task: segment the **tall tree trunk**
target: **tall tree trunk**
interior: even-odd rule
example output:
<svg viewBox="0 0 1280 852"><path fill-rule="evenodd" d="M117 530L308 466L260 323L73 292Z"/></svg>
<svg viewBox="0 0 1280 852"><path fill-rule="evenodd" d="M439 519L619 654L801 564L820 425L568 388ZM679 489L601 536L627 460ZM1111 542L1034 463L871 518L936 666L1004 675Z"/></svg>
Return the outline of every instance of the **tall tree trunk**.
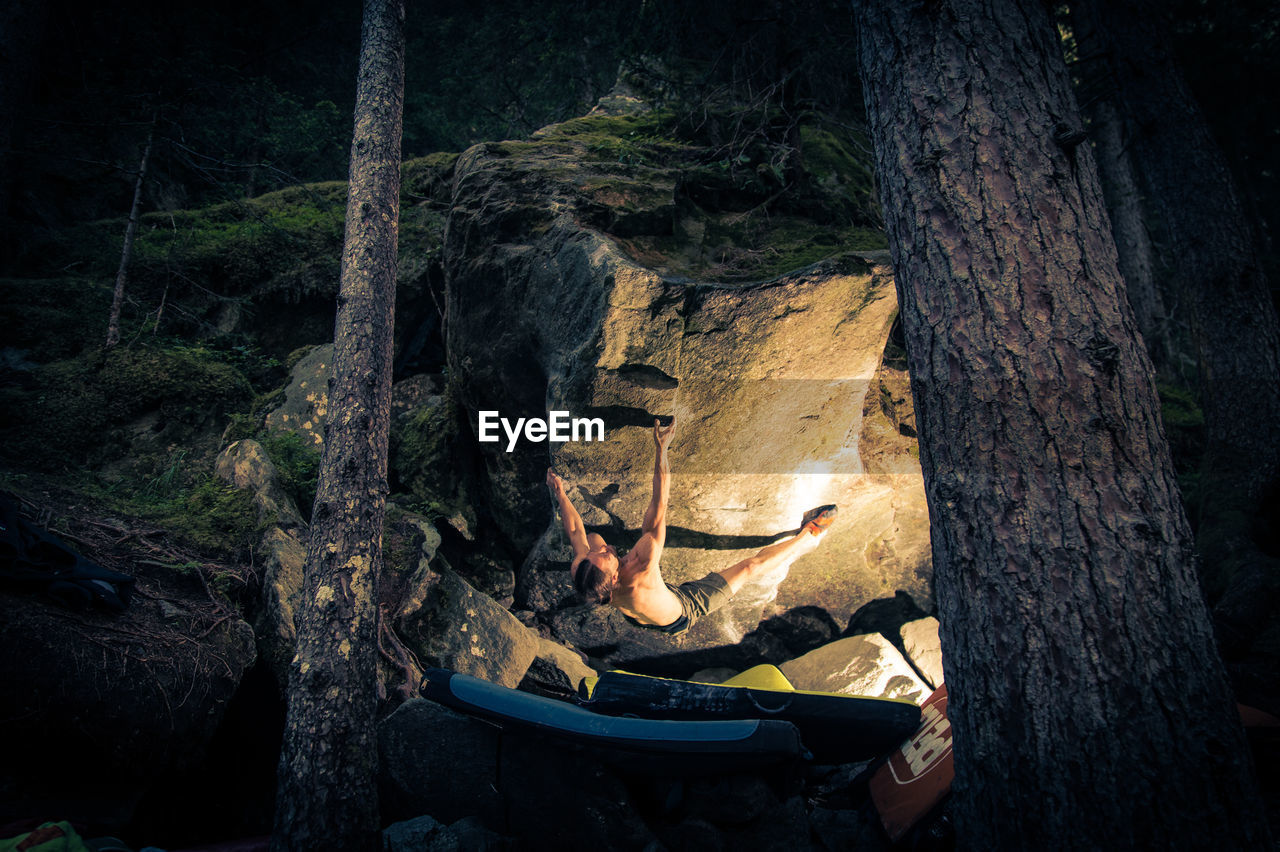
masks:
<svg viewBox="0 0 1280 852"><path fill-rule="evenodd" d="M1151 204L1160 212L1163 239L1172 273L1169 277L1170 297L1186 307L1199 363L1201 404L1205 414L1206 440L1197 535L1209 588L1218 592L1239 566L1264 559L1251 538L1261 501L1280 480L1280 322L1229 167L1173 58L1166 5L1142 0L1083 0L1072 5L1075 19L1085 21L1114 69L1116 101L1125 121L1134 161Z"/></svg>
<svg viewBox="0 0 1280 852"><path fill-rule="evenodd" d="M272 848L278 850L376 849L378 845L376 698L378 612L376 591L382 556L382 528L385 506L392 367L392 342L397 246L404 65L403 0L365 0L344 248L327 425L304 579L305 605L296 613L297 651L291 671Z"/></svg>
<svg viewBox="0 0 1280 852"><path fill-rule="evenodd" d="M105 347L109 349L118 344L120 338L119 323L127 281L127 275L137 231L141 201L158 118L158 113L152 121L136 177L134 194L125 234L120 262L117 273L109 315Z"/></svg>
<svg viewBox="0 0 1280 852"><path fill-rule="evenodd" d="M1070 142L1081 126L1057 37L1044 4L1033 0L857 0L863 82L901 307L931 520L935 579L953 722L958 834L971 849L1264 848L1267 834L1240 727L1195 574L1192 543L1161 427L1153 374L1123 289L1092 154Z"/></svg>

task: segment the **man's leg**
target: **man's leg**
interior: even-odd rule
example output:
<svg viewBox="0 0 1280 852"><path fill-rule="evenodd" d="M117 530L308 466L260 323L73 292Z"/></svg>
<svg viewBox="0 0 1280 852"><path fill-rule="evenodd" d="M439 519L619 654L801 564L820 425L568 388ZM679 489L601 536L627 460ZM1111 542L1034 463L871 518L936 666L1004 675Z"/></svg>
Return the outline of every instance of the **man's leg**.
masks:
<svg viewBox="0 0 1280 852"><path fill-rule="evenodd" d="M793 560L816 548L826 530L835 519L837 507L829 504L806 513L799 533L763 548L756 554L721 571L712 573L700 580L684 583L677 587L668 586L681 601L686 616L684 630L695 620L725 605L746 584L755 579L768 576L769 572L788 566Z"/></svg>
<svg viewBox="0 0 1280 852"><path fill-rule="evenodd" d="M743 586L754 578L765 574L813 550L821 542L821 535L804 528L796 535L765 547L756 554L718 572L725 580L731 593L736 594Z"/></svg>

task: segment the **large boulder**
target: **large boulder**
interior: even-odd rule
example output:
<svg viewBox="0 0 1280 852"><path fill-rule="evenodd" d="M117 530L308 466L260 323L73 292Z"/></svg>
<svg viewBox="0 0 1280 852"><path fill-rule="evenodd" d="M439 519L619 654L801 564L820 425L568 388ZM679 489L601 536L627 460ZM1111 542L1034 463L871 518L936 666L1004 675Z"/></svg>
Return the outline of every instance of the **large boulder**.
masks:
<svg viewBox="0 0 1280 852"><path fill-rule="evenodd" d="M394 620L399 637L423 665L452 669L510 687L516 687L542 649L542 639L491 598L477 591L453 571L438 555L434 560L423 559L408 584L406 593Z"/></svg>
<svg viewBox="0 0 1280 852"><path fill-rule="evenodd" d="M497 529L517 552L534 552L523 572L563 572L565 565L544 538L556 534L542 479L549 463L564 476L588 526L621 546L634 542L651 492L654 417L677 416L664 578L675 584L727 567L796 528L804 510L830 501L841 505L841 517L820 549L742 591L734 602L679 640L654 640L671 651L736 643L777 606L821 605L841 621L865 601L902 588L923 601L931 598L927 517L918 463L898 445L893 465L863 459L864 410L880 411L879 369L896 311L893 283L882 254L842 254L753 280L726 280L679 265L682 249L657 250L667 243L684 244L710 227L684 192L679 165L601 163L573 123L541 132L528 143L489 143L471 148L458 159L444 257L449 276L449 365L471 433L460 437L464 449L479 455L486 476L479 497ZM603 440L480 442L478 431L482 410L513 421L559 411L604 421ZM521 606L562 608L561 583L520 577L516 597Z"/></svg>

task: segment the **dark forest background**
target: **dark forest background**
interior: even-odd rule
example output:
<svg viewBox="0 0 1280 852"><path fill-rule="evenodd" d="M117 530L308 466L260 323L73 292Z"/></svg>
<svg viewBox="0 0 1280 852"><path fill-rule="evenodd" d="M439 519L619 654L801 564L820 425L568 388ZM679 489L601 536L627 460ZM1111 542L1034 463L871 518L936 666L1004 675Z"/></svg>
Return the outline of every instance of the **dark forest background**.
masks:
<svg viewBox="0 0 1280 852"><path fill-rule="evenodd" d="M143 211L191 208L307 182L345 179L359 35L359 3L289 0L175 4L146 0L103 4L63 2L11 4L3 30L4 165L5 271L40 263L25 250L44 241L32 237L80 221L127 216L141 150L154 120L158 139L143 200ZM620 63L642 56L660 58L707 91L733 83L791 109L813 109L853 123L860 119L861 98L854 72L854 44L848 4L832 0L793 3L759 0L731 4L642 0L496 0L482 4L443 2L411 5L407 13L407 77L404 159L441 151L460 151L479 141L520 138L542 126L583 113L613 85ZM1280 149L1280 8L1267 0L1174 2L1181 63L1247 193L1269 265L1273 266Z"/></svg>

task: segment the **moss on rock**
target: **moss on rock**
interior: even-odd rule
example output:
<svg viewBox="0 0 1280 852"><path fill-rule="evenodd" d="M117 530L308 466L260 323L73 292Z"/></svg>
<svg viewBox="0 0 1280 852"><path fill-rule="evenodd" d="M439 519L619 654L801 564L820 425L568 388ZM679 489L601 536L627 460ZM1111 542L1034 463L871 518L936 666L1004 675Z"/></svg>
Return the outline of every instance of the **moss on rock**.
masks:
<svg viewBox="0 0 1280 852"><path fill-rule="evenodd" d="M459 156L457 153L440 152L403 162L401 169L401 189L402 205L428 201L443 204L448 204L453 170Z"/></svg>
<svg viewBox="0 0 1280 852"><path fill-rule="evenodd" d="M0 417L1 457L21 467L49 471L81 466L97 470L127 462L114 478L127 480L140 489L165 468L175 448L187 447L192 457L203 457L215 450L227 416L250 406L254 392L242 373L209 350L193 347L156 345L152 347L118 348L105 353L94 350L80 357L51 362L34 369L32 388L6 388L5 411Z"/></svg>
<svg viewBox="0 0 1280 852"><path fill-rule="evenodd" d="M203 552L222 555L234 559L240 559L250 552L262 534L263 527L258 523L251 493L231 487L208 476L204 476L170 500L141 513L162 526L184 544Z"/></svg>

